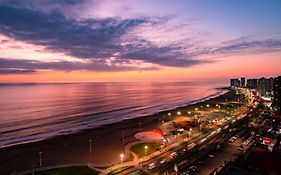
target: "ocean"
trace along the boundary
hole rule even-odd
[[[59,135],[63,135],[77,132],[86,129],[94,128],[103,125],[120,121],[127,119],[139,117],[182,106],[216,96],[224,91],[215,88],[218,86],[196,83],[186,83],[92,83],[46,84],[0,84],[0,148],[7,147],[13,145],[44,140]]]

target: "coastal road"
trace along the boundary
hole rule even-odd
[[[227,143],[221,150],[214,153],[207,157],[206,159],[202,160],[202,163],[200,164],[196,164],[197,168],[198,166],[198,171],[195,172],[194,175],[207,175],[217,169],[218,170],[223,167],[226,162],[232,161],[236,159],[240,153],[242,152],[238,150],[239,146],[242,142],[241,139],[237,139],[234,143]]]
[[[196,137],[192,139],[186,138],[179,142],[177,142],[163,149],[162,151],[158,151],[139,160],[134,162],[133,164],[129,163],[121,165],[121,164],[115,167],[111,167],[108,172],[107,170],[101,174],[105,174],[119,167],[126,166],[134,166],[133,168],[129,168],[126,172],[127,173],[132,172],[138,170],[146,171],[146,173],[150,172],[149,168],[148,170],[148,165],[154,162],[157,166],[163,166],[159,163],[163,160],[167,161],[171,160],[171,153],[175,151],[179,152],[183,152],[181,151],[186,148],[186,145],[193,142],[198,143],[202,140],[201,139],[205,138],[211,135],[209,134],[213,132],[218,130],[217,129],[216,127],[215,129],[207,133],[199,135]],[[201,174],[211,171],[218,166],[223,164],[224,162],[228,160],[228,158],[232,159],[233,157],[229,155],[232,155],[238,153],[238,149],[236,144],[236,146],[232,144],[226,147],[230,149],[226,149],[226,155],[225,157],[224,153],[218,155],[218,160],[214,161],[215,162],[208,167],[208,166],[205,168],[201,168],[206,170]],[[225,122],[225,126],[226,125],[234,119],[236,119],[242,116],[244,110],[237,112],[235,117]],[[141,164],[142,166],[139,165]]]

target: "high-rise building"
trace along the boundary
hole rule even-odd
[[[245,79],[246,81],[245,77],[241,77],[241,87],[245,87]]]
[[[230,82],[230,86],[233,87],[240,87],[240,80],[238,79],[231,79]]]
[[[259,79],[258,78],[257,87],[257,91],[263,96],[267,96],[272,94],[273,88],[273,78],[269,78],[269,79],[263,77]]]
[[[246,87],[250,88],[251,89],[256,89],[257,87],[257,79],[247,79],[247,83]]]
[[[273,105],[276,110],[277,110],[277,113],[281,113],[281,76],[277,76],[279,77],[274,78],[273,85]]]

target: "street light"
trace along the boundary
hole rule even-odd
[[[179,111],[176,113],[179,115],[181,115],[181,112]]]
[[[139,125],[139,130],[141,133],[142,128],[141,124],[142,126],[142,122],[140,120]]]
[[[146,145],[144,146],[145,152],[145,156],[147,153],[148,146]]]
[[[42,156],[43,152],[39,151],[41,152],[38,152],[39,156],[39,165],[41,168],[42,164]]]
[[[189,131],[189,137],[191,137],[192,128],[190,128]]]
[[[89,152],[91,155],[92,151],[92,139],[89,139]]]
[[[171,113],[168,113],[168,116],[171,116]]]
[[[188,110],[188,114],[191,114],[190,110],[189,112]]]
[[[122,132],[122,141],[123,145],[125,142],[125,138],[123,137],[125,137],[125,133],[123,129]]]
[[[196,111],[198,111],[198,108],[195,108]]]
[[[120,153],[120,162],[123,163],[124,156],[123,152],[121,155]]]
[[[211,106],[208,104],[205,106],[209,108]]]

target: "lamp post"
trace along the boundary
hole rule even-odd
[[[91,155],[92,151],[92,139],[89,139],[89,152]]]
[[[42,156],[43,152],[39,151],[41,152],[38,152],[39,156],[39,165],[41,168],[42,164]]]
[[[146,144],[144,147],[145,153],[146,156],[147,152],[148,146]]]
[[[190,128],[189,131],[189,137],[191,137],[192,132],[192,128]]]
[[[171,115],[172,115],[169,111],[168,116],[170,117],[168,117],[171,121],[172,119]]]
[[[125,134],[123,129],[122,131],[122,142],[124,145],[125,141],[124,134]]]
[[[120,162],[122,165],[123,162],[124,154],[122,154],[124,153],[120,154]]]
[[[139,125],[139,130],[141,133],[142,129],[142,122],[140,120]]]

